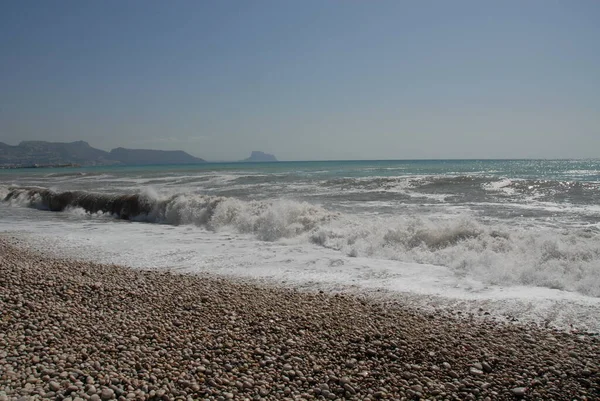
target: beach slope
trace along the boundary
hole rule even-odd
[[[536,327],[430,314],[391,304],[384,304],[346,295],[307,293],[235,282],[211,276],[188,276],[50,258],[9,238],[0,239],[0,400],[49,398],[70,400],[147,399],[206,399],[210,400],[299,399],[479,399],[484,400],[523,399],[588,400],[600,398],[600,342],[596,336],[565,333]]]

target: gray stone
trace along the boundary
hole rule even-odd
[[[483,373],[483,371],[474,367],[471,367],[469,370],[470,374],[475,375],[482,375]]]
[[[514,388],[510,391],[516,396],[521,397],[525,396],[527,389],[524,387],[517,387],[515,388]]]
[[[344,385],[344,389],[351,394],[356,394],[356,390],[348,383],[345,383]]]
[[[424,392],[423,391],[423,389],[421,385],[413,385],[410,387],[412,391],[420,393]]]

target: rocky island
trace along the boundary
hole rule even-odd
[[[241,161],[246,162],[276,162],[278,161],[276,157],[274,155],[266,153],[259,151],[252,151],[251,156]]]

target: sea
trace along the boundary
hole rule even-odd
[[[398,300],[417,309],[536,324],[576,331],[600,332],[600,160],[433,160],[387,161],[316,161],[256,163],[209,163],[200,165],[66,168],[0,170],[0,231],[27,242],[30,246],[61,256],[123,265],[138,269],[166,269],[180,273],[208,273],[305,291],[347,292],[389,300]]]

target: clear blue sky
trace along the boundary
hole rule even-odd
[[[0,141],[15,144],[24,139],[59,141],[84,140],[106,150],[117,146],[164,149],[182,149],[206,159],[242,159],[253,149],[274,153],[281,159],[488,158],[546,157],[600,157],[600,1],[283,1],[0,1]]]

